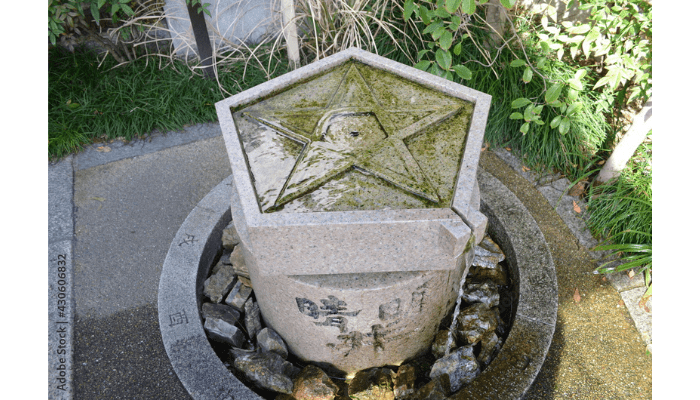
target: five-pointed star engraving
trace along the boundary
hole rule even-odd
[[[283,111],[245,112],[248,116],[272,128],[280,135],[304,145],[291,172],[272,207],[277,207],[311,192],[340,174],[354,168],[382,179],[406,191],[436,203],[441,200],[406,146],[405,140],[420,133],[427,127],[440,122],[458,113],[462,106],[422,106],[406,108],[392,108],[379,102],[367,82],[354,65],[350,65],[334,95],[325,107],[310,107]],[[317,121],[311,134],[278,122],[292,116],[296,118],[307,118]],[[397,128],[389,117],[389,113],[403,113],[424,114],[417,121],[402,128]]]

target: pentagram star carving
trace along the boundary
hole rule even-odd
[[[406,145],[406,140],[423,132],[429,126],[440,122],[457,114],[462,107],[458,105],[418,105],[410,107],[395,108],[378,100],[370,85],[355,66],[350,65],[333,96],[324,107],[309,107],[270,111],[250,111],[243,114],[271,128],[278,134],[301,145],[302,150],[275,202],[269,208],[279,207],[312,191],[351,169],[356,169],[381,179],[401,189],[435,203],[440,201],[437,192],[428,180]],[[419,116],[416,121],[406,126],[398,127],[393,123],[394,119],[389,117],[391,113],[413,114]],[[292,119],[302,118],[315,123],[313,131],[308,132],[280,122]]]

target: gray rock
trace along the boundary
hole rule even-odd
[[[487,234],[478,246],[492,253],[499,254],[499,260],[502,261],[506,258],[502,250],[497,243],[495,243]]]
[[[491,281],[497,285],[503,286],[507,286],[509,284],[507,275],[505,269],[499,264],[494,268],[484,268],[477,266],[473,266],[471,267],[468,275],[469,281],[476,283],[481,283],[487,281]]]
[[[243,311],[245,303],[251,295],[253,288],[245,284],[239,278],[235,284],[226,298],[225,303],[230,306],[234,307],[239,310]]]
[[[456,342],[453,337],[453,340],[449,342],[451,342],[449,352],[447,349],[449,330],[440,330],[437,334],[431,348],[431,351],[434,357],[437,359],[441,358],[451,351],[452,349],[456,347]]]
[[[477,358],[482,367],[482,370],[490,363],[500,349],[502,342],[500,338],[495,334],[497,333],[492,332],[484,337],[481,341],[481,349],[478,357]]]
[[[485,335],[495,331],[498,325],[498,313],[493,309],[482,303],[477,303],[468,306],[459,313],[456,332],[459,339],[466,343],[474,344],[482,339]]]
[[[290,376],[293,376],[295,369],[292,364],[286,361],[279,355],[275,353],[257,352],[250,352],[238,349],[231,349],[230,353],[234,356],[234,366],[237,370],[245,375],[247,379],[257,386],[264,389],[287,394],[292,394],[293,386],[293,382]]]
[[[479,372],[479,366],[474,356],[472,346],[463,346],[447,356],[437,360],[433,366],[430,373],[430,378],[434,380],[442,375],[446,375],[449,380],[449,389],[450,393],[455,392],[478,376]]]
[[[203,303],[202,308],[202,316],[204,319],[211,318],[216,318],[221,319],[227,322],[232,325],[236,325],[240,320],[240,312],[232,307],[224,304],[212,303]]]
[[[235,229],[233,222],[232,222],[223,230],[222,239],[223,247],[228,250],[232,250],[240,241],[239,237]]]
[[[258,333],[262,328],[260,316],[260,310],[258,304],[252,299],[254,298],[249,298],[244,305],[244,324],[250,338],[256,338]]]
[[[473,303],[477,302],[486,304],[489,307],[499,306],[499,297],[498,288],[494,283],[488,282],[483,283],[475,284],[467,284],[464,292],[462,296],[463,300],[469,303]]]
[[[211,276],[216,274],[226,265],[230,265],[230,263],[228,264],[224,263],[223,257],[222,259],[220,259],[218,263],[212,267],[212,268],[209,274]]]
[[[232,252],[229,259],[232,266],[233,266],[233,270],[236,275],[246,277],[244,278],[250,279],[249,271],[248,270],[243,257],[242,249],[240,246],[236,246]]]
[[[237,348],[239,348],[244,350],[253,352],[256,351],[257,347],[255,344],[252,340],[246,340],[242,345]]]
[[[503,261],[505,257],[499,246],[488,237],[484,237],[481,243],[475,247],[475,256],[472,265],[478,266],[484,268],[496,268],[499,262]]]
[[[412,400],[442,400],[446,399],[449,393],[450,384],[448,375],[440,375],[437,379],[433,379],[414,393],[410,398]]]
[[[307,365],[296,378],[294,382],[294,386],[292,395],[294,399],[301,400],[333,400],[339,389],[332,381],[323,370],[313,365]]]
[[[203,292],[213,303],[220,303],[233,286],[235,275],[231,266],[228,266],[222,263],[218,263],[213,270],[217,271],[205,280]]]
[[[207,318],[204,324],[204,328],[211,339],[220,342],[229,344],[235,347],[239,347],[245,342],[245,336],[243,332],[233,324],[232,324],[225,320],[217,318]]]
[[[348,386],[348,394],[352,399],[359,400],[394,400],[393,388],[394,372],[388,368],[371,368],[358,372]]]
[[[395,398],[399,400],[407,398],[415,392],[415,383],[417,376],[416,368],[410,364],[404,364],[399,367],[393,382],[393,389]]]
[[[224,251],[221,257],[220,258],[220,263],[228,265],[232,265],[231,260],[231,251]]]
[[[288,355],[287,347],[283,340],[275,331],[268,327],[267,327],[259,331],[256,337],[257,343],[260,348],[265,352],[273,352],[279,354],[282,358],[286,359]]]

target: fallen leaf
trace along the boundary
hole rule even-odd
[[[577,197],[581,196],[585,191],[585,186],[583,182],[579,182],[571,188],[568,193],[568,195],[572,196]]]
[[[600,161],[596,164],[598,165],[602,165],[606,162],[604,160],[602,161]]]
[[[110,152],[111,150],[111,148],[107,146],[98,146],[96,150],[99,152]]]
[[[602,278],[603,283],[604,282],[608,280],[607,279],[604,275]]]
[[[511,148],[508,147],[504,148],[508,151],[511,151]]]
[[[529,171],[531,169],[525,166],[522,166],[522,171],[525,172]]]
[[[634,277],[635,274],[634,270],[630,269],[627,274],[630,279]]]
[[[581,213],[581,209],[575,201],[573,201],[573,208],[576,213]]]
[[[576,303],[579,303],[581,300],[581,296],[580,296],[578,288],[576,288],[573,295],[573,298]]]

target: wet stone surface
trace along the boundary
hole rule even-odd
[[[227,368],[239,379],[264,398],[281,400],[290,399],[399,399],[442,399],[466,386],[482,372],[495,357],[506,339],[515,314],[516,291],[510,280],[504,256],[497,244],[487,237],[477,248],[476,255],[465,282],[455,330],[448,341],[449,328],[452,324],[452,312],[440,323],[440,328],[430,351],[398,366],[388,366],[359,371],[352,379],[347,379],[337,370],[306,363],[290,354],[284,341],[276,332],[265,325],[248,279],[245,265],[238,262],[231,285],[219,285],[220,293],[213,293],[213,288],[205,289],[201,312],[204,326],[212,347]],[[235,236],[235,231],[231,223],[224,231],[225,240],[211,270],[211,275],[230,274],[234,263],[239,246],[230,247],[230,238]],[[239,308],[226,304],[226,299],[239,292],[248,293]]]
[[[259,205],[263,212],[297,212],[369,209],[449,208],[453,195],[455,182],[465,144],[474,104],[445,94],[359,62],[351,61],[276,95],[232,112],[256,191]]]

